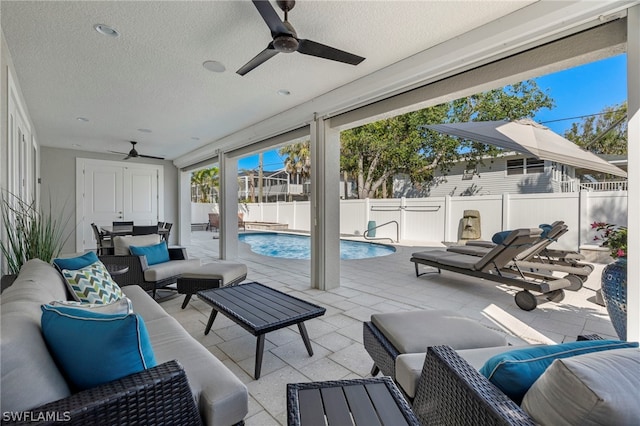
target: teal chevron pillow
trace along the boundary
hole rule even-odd
[[[638,347],[638,342],[632,343],[614,340],[588,340],[560,344],[535,346],[503,352],[490,358],[480,369],[480,373],[486,377],[504,393],[515,402],[519,404],[527,391],[552,363],[556,359],[565,358],[593,352],[624,348]]]
[[[42,305],[41,329],[46,342],[55,360],[71,383],[79,390],[88,389],[145,370],[157,364],[143,318],[136,314],[101,314],[94,311],[60,306]]]
[[[79,302],[94,304],[108,304],[113,302],[122,298],[123,294],[119,286],[114,281],[102,262],[98,261],[87,266],[76,270],[63,269],[62,273],[74,299]]]
[[[70,258],[57,258],[52,261],[60,270],[66,269],[73,270],[81,269],[94,263],[99,260],[95,252],[91,251],[81,256]]]
[[[149,266],[170,261],[170,258],[166,242],[164,241],[158,244],[149,246],[129,246],[130,253],[137,256],[146,256],[147,263]]]

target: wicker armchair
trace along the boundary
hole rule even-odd
[[[97,387],[76,393],[66,398],[29,410],[30,418],[25,421],[7,421],[3,420],[3,424],[11,425],[30,424],[45,425],[52,424],[101,426],[146,424],[151,425],[201,425],[202,422],[187,380],[186,374],[179,363],[175,361],[170,361],[152,368]]]
[[[422,425],[533,425],[537,424],[530,416],[478,371],[470,365],[454,350],[448,346],[434,346],[428,348],[421,375],[412,404],[412,408]],[[579,335],[577,340],[601,340],[600,335]]]
[[[114,264],[127,266],[129,269],[126,273],[118,275],[114,275],[113,278],[120,286],[133,285],[138,285],[147,291],[152,291],[154,298],[157,289],[176,282],[179,275],[174,276],[158,281],[146,281],[144,275],[144,270],[150,269],[145,256],[125,255],[103,255],[98,258],[105,264]],[[168,248],[170,260],[188,260],[186,248]]]

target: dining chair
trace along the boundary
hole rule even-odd
[[[112,254],[113,248],[111,238],[100,231],[96,224],[92,222],[91,226],[93,230],[94,236],[96,240],[97,246],[96,250],[98,255],[103,255]]]
[[[158,229],[164,229],[166,225],[166,223],[164,222],[160,222],[159,220],[158,225]]]
[[[132,233],[135,237],[137,235],[141,235],[158,234],[158,225],[142,226],[135,226],[134,224]]]
[[[167,241],[168,243],[170,232],[172,227],[172,223],[165,222],[164,231],[165,231],[162,235],[163,240]]]

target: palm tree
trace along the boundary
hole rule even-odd
[[[199,170],[193,173],[192,172],[191,181],[192,185],[197,185],[199,197],[199,202],[206,203],[213,201],[209,199],[213,189],[217,194],[219,185],[219,170],[216,166],[211,168]]]
[[[282,147],[279,151],[279,154],[286,157],[284,163],[286,171],[290,174],[296,176],[304,183],[311,175],[310,143],[308,139],[307,141],[296,143]]]

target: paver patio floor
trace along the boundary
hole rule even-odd
[[[600,286],[600,276],[603,266],[598,264],[581,290],[577,292],[566,291],[564,302],[540,304],[534,311],[523,311],[516,306],[513,296],[518,289],[446,272],[415,277],[414,266],[409,260],[411,253],[434,247],[397,245],[395,254],[370,259],[341,261],[340,270],[340,288],[322,291],[310,288],[310,262],[261,256],[251,252],[248,245],[239,242],[239,261],[248,264],[247,280],[261,283],[325,307],[327,311],[324,316],[305,322],[314,350],[314,357],[309,357],[295,325],[267,334],[261,377],[256,381],[252,377],[255,360],[255,338],[226,317],[219,315],[208,336],[204,332],[211,308],[195,296],[184,311],[180,307],[184,296],[167,299],[160,304],[247,385],[250,395],[249,413],[245,419],[246,424],[263,426],[286,424],[286,383],[368,377],[373,362],[362,345],[362,321],[368,320],[371,313],[423,309],[452,309],[506,334],[514,345],[526,342],[556,343],[575,340],[577,335],[595,333],[607,338],[617,339],[605,308],[594,303],[595,292]],[[193,231],[188,251],[190,258],[199,258],[205,263],[218,258],[218,241],[210,231]]]

